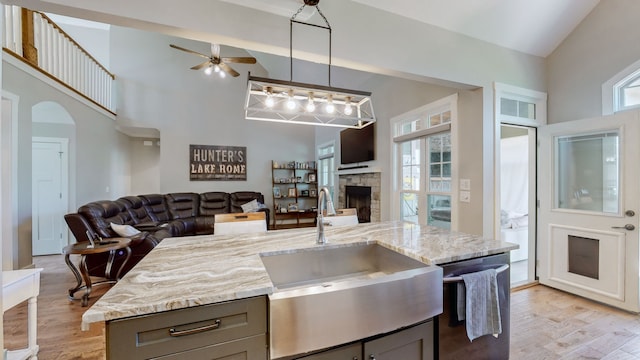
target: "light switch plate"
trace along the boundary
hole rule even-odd
[[[460,190],[464,190],[469,191],[470,189],[470,179],[460,179],[459,182],[459,186]]]
[[[470,203],[470,191],[460,191],[459,194],[459,201],[461,202]]]

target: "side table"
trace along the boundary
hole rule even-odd
[[[39,348],[37,344],[37,298],[40,288],[40,272],[44,269],[40,268],[29,269],[6,271],[2,272],[2,280],[3,312],[28,299],[28,316],[27,331],[28,341],[27,348],[16,350],[11,350],[7,352],[7,359],[37,359]]]
[[[131,239],[127,238],[108,238],[99,242],[95,242],[93,246],[88,242],[81,242],[65,246],[63,252],[65,255],[65,261],[75,276],[77,284],[74,288],[69,289],[69,299],[75,300],[74,294],[84,288],[85,292],[82,298],[82,307],[88,306],[88,301],[93,285],[106,284],[104,283],[112,284],[116,282],[120,279],[120,272],[131,256],[131,250],[129,246]],[[105,271],[105,280],[92,283],[86,264],[86,256],[93,254],[104,253],[109,251],[109,255]],[[115,279],[113,281],[112,272],[113,262],[115,258],[116,250],[125,249],[127,254],[125,260],[117,271]],[[80,255],[79,269],[70,261],[70,254],[75,254]],[[84,279],[84,285],[82,284]]]

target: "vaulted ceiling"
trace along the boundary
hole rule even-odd
[[[548,56],[581,21],[582,21],[601,0],[438,0],[349,0],[367,6],[439,27],[451,31],[507,48],[542,57]],[[302,5],[303,0],[222,0],[227,2],[289,17]],[[300,16],[312,16],[310,7]],[[322,11],[322,0],[319,5]]]

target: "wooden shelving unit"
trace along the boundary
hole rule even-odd
[[[304,162],[290,161],[281,162],[277,161],[272,161],[272,189],[274,207],[273,212],[273,229],[298,227],[315,226],[317,209],[317,170],[315,161],[308,161]]]

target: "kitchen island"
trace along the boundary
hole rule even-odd
[[[325,227],[325,234],[329,243],[325,245],[316,245],[316,228],[308,228],[271,231],[264,233],[233,235],[211,235],[165,239],[104,295],[83,316],[82,327],[87,330],[91,323],[108,322],[114,320],[231,301],[273,294],[274,287],[259,254],[286,252],[321,246],[349,246],[354,244],[375,243],[429,265],[435,265],[507,252],[519,247],[513,244],[427,226],[421,226],[410,223],[393,221],[336,227]]]

